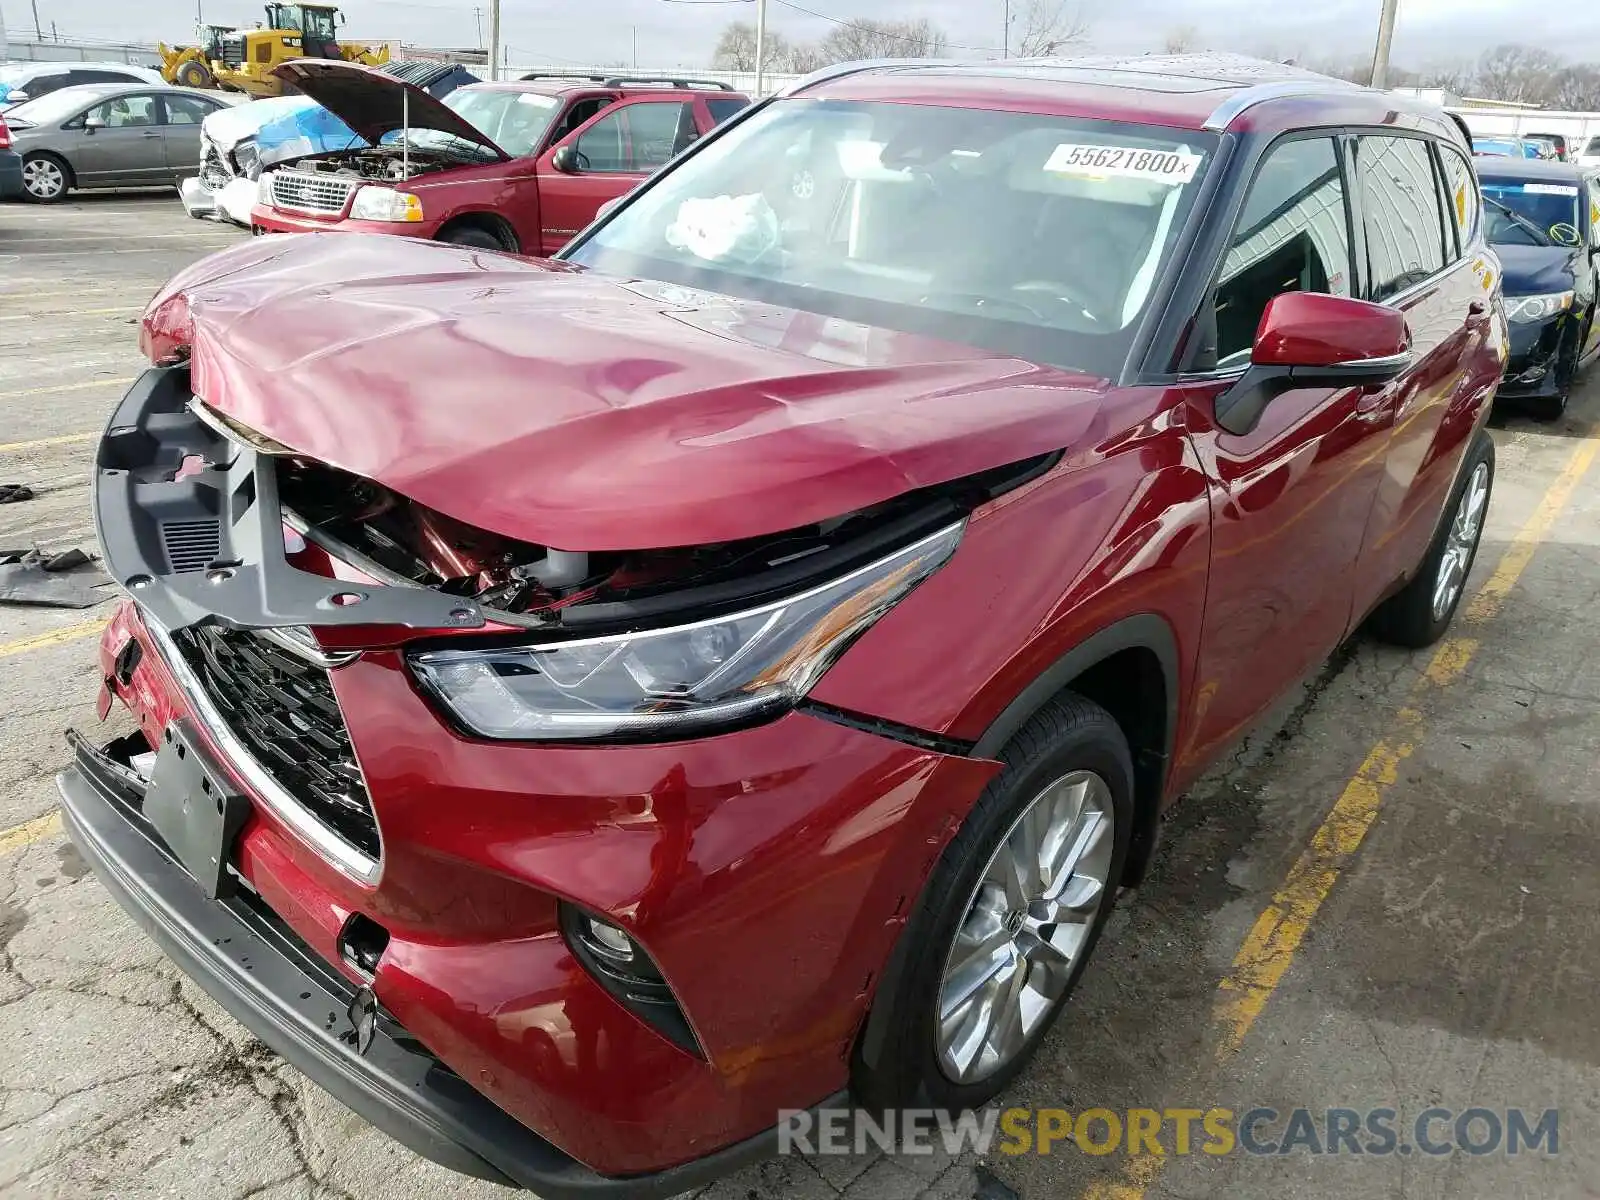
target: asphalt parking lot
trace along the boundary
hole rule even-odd
[[[778,1159],[713,1186],[714,1200],[970,1198],[1302,1197],[1600,1197],[1600,945],[1591,934],[1600,902],[1600,630],[1592,618],[1600,572],[1600,372],[1556,426],[1497,418],[1498,481],[1468,600],[1451,636],[1432,652],[1406,654],[1357,638],[1189,797],[1169,823],[1159,861],[1139,894],[1124,899],[1075,1002],[1005,1104],[1064,1109],[1310,1110],[1320,1128],[1327,1108],[1396,1110],[1402,1135],[1427,1108],[1558,1111],[1559,1153],[1225,1154],[1144,1154],[1089,1154],[1064,1141],[1051,1153]],[[66,760],[62,729],[94,726],[94,634],[111,605],[81,612],[0,606],[0,1195],[341,1198],[511,1195],[420,1161],[303,1081],[176,972],[101,890],[59,828],[52,777]],[[140,366],[134,321],[145,299],[175,269],[245,235],[186,218],[172,193],[83,199],[55,208],[0,205],[0,483],[27,483],[37,498],[0,508],[0,546],[92,546],[85,492],[91,446],[109,408]],[[1261,1139],[1287,1141],[1283,1119],[1261,1126]]]

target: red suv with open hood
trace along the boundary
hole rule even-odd
[[[984,1103],[1021,1069],[1068,998],[1121,886],[1145,870],[1164,809],[1262,712],[1363,622],[1412,647],[1437,638],[1453,615],[1483,527],[1494,462],[1484,423],[1506,354],[1506,330],[1464,138],[1443,113],[1415,102],[1249,60],[862,65],[826,71],[737,117],[634,193],[552,262],[374,237],[256,239],[185,270],[148,307],[142,342],[153,364],[116,409],[98,451],[95,500],[106,564],[131,595],[103,641],[104,702],[130,706],[138,731],[103,747],[83,740],[61,783],[71,833],[106,884],[182,965],[268,1043],[373,1122],[440,1162],[559,1196],[677,1194],[770,1147],[778,1113],[853,1091],[872,1105]]]
[[[532,74],[514,82],[469,84],[441,99],[391,75],[341,61],[307,59],[286,63],[273,72],[340,118],[368,144],[284,161],[262,175],[251,223],[258,232],[351,232],[388,233],[533,254],[552,254],[591,221],[604,204],[625,194],[654,170],[750,102],[725,84],[693,80],[570,74]]]

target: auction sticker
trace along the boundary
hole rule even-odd
[[[1045,172],[1107,178],[1131,178],[1175,185],[1184,184],[1193,179],[1202,160],[1202,155],[1184,149],[1168,150],[1077,144],[1062,144],[1057,146],[1044,165]]]
[[[1527,183],[1522,186],[1522,191],[1526,194],[1533,194],[1567,196],[1575,196],[1579,193],[1577,186],[1536,183]]]

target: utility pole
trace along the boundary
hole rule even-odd
[[[477,43],[480,48],[484,47],[482,20],[482,7],[475,6],[473,9],[477,33]]]
[[[632,38],[632,68],[636,73],[638,69],[637,38],[637,25],[631,26]]]
[[[756,0],[757,7],[755,61],[755,82],[756,100],[760,99],[764,91],[765,45],[766,0]]]
[[[501,33],[501,0],[490,0],[489,11],[489,59],[488,63],[490,79],[496,81],[499,77],[500,45]]]
[[[1371,87],[1381,90],[1386,89],[1392,39],[1397,16],[1398,0],[1383,0],[1383,4],[1371,75]]]
[[[37,4],[37,0],[32,0],[32,10],[35,26],[35,38],[36,42],[42,42],[42,33]]]
[[[1003,49],[1002,56],[1004,60],[1009,58],[1010,1],[1010,0],[1004,0],[1004,18],[1003,41]]]

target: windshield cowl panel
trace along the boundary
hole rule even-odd
[[[1073,117],[885,102],[796,99],[777,102],[704,148],[643,192],[569,256],[576,263],[614,275],[652,279],[942,339],[1106,378],[1119,377],[1137,326],[1164,272],[1216,143],[1213,135]]]

